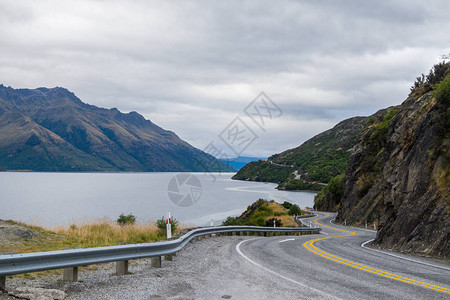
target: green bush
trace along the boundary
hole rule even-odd
[[[274,223],[275,220],[275,226],[278,227],[282,227],[282,223],[281,220],[275,218],[271,218],[271,219],[266,220],[265,225],[267,227],[273,227]]]
[[[127,215],[126,216],[122,213],[116,221],[120,226],[130,225],[135,223],[136,222],[136,218],[135,216],[131,214]]]
[[[289,215],[299,215],[303,214],[303,212],[297,204],[293,204],[290,208],[288,212]]]
[[[433,96],[435,97],[437,101],[443,104],[447,104],[448,105],[450,101],[450,76],[449,76],[435,86],[435,88],[433,92]]]
[[[285,201],[281,204],[284,208],[289,209],[290,209],[292,205],[292,203]]]
[[[260,217],[256,219],[254,226],[265,226],[265,223],[266,225],[264,218],[262,217]]]
[[[339,206],[343,198],[345,189],[345,176],[346,175],[342,174],[337,176],[330,180],[329,184],[320,192],[315,196],[314,203],[314,208],[318,210],[329,211],[335,211]]]
[[[160,220],[159,218],[155,223],[155,224],[159,229],[166,230],[166,220],[163,215]],[[171,217],[171,231],[173,234],[178,227],[179,223],[175,218]]]
[[[222,222],[222,226],[232,226],[243,225],[241,221],[236,217],[227,217],[227,219]]]

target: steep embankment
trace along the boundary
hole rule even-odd
[[[193,147],[178,137],[175,133],[162,129],[136,112],[122,113],[116,109],[106,109],[86,104],[69,91],[63,88],[14,89],[0,85],[0,166],[7,170],[59,171],[206,171],[231,171],[235,169]]]
[[[358,225],[375,222],[378,226],[378,233],[374,243],[380,247],[397,249],[403,251],[450,257],[450,156],[449,152],[450,138],[450,107],[450,64],[441,64],[435,66],[427,77],[418,78],[409,96],[403,104],[386,112],[383,116],[371,118],[369,124],[361,134],[349,160],[346,173],[343,197],[333,207],[338,210],[337,222],[346,220],[347,224]],[[330,208],[331,204],[327,206],[316,202],[316,209]]]
[[[320,190],[323,186],[312,183],[318,181],[318,182],[327,183],[335,176],[344,173],[350,153],[349,151],[353,146],[357,136],[364,127],[367,121],[367,117],[354,117],[341,122],[331,129],[319,134],[308,140],[298,147],[272,156],[266,161],[251,162],[241,169],[232,179],[271,182],[278,183],[280,189],[300,190],[303,189]]]

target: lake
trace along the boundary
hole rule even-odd
[[[291,192],[275,190],[276,184],[230,180],[234,173],[216,173],[212,174],[198,173],[49,173],[24,172],[0,172],[0,219],[10,219],[47,227],[87,222],[102,218],[116,219],[122,213],[136,215],[138,222],[146,222],[167,216],[168,212],[182,223],[202,226],[209,225],[211,219],[214,218],[214,225],[219,225],[226,217],[239,215],[252,203],[260,198],[271,199],[281,203],[285,201],[298,204],[302,208],[307,206],[312,207],[315,193],[309,192]],[[184,207],[177,206],[179,199]],[[187,203],[186,195],[192,195]]]

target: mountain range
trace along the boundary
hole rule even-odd
[[[84,103],[71,92],[64,88],[14,89],[0,84],[0,168],[4,170],[61,171],[233,171],[236,170],[210,155],[192,146],[178,137],[175,133],[162,129],[136,112],[124,113],[115,108],[107,109]]]

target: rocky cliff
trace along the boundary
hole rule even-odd
[[[450,156],[449,152],[450,138],[449,128],[450,122],[450,64],[439,64],[433,68],[427,77],[419,77],[413,87],[410,95],[400,106],[383,111],[370,118],[368,124],[359,137],[348,162],[345,179],[345,189],[342,199],[334,208],[338,210],[337,222],[345,221],[350,225],[361,225],[366,222],[378,225],[378,232],[374,244],[380,247],[450,258]]]
[[[192,146],[179,138],[175,133],[162,129],[136,112],[122,113],[116,109],[105,109],[84,103],[71,92],[63,88],[14,89],[0,85],[0,167],[7,170],[60,171],[222,171],[233,171],[233,168]]]

